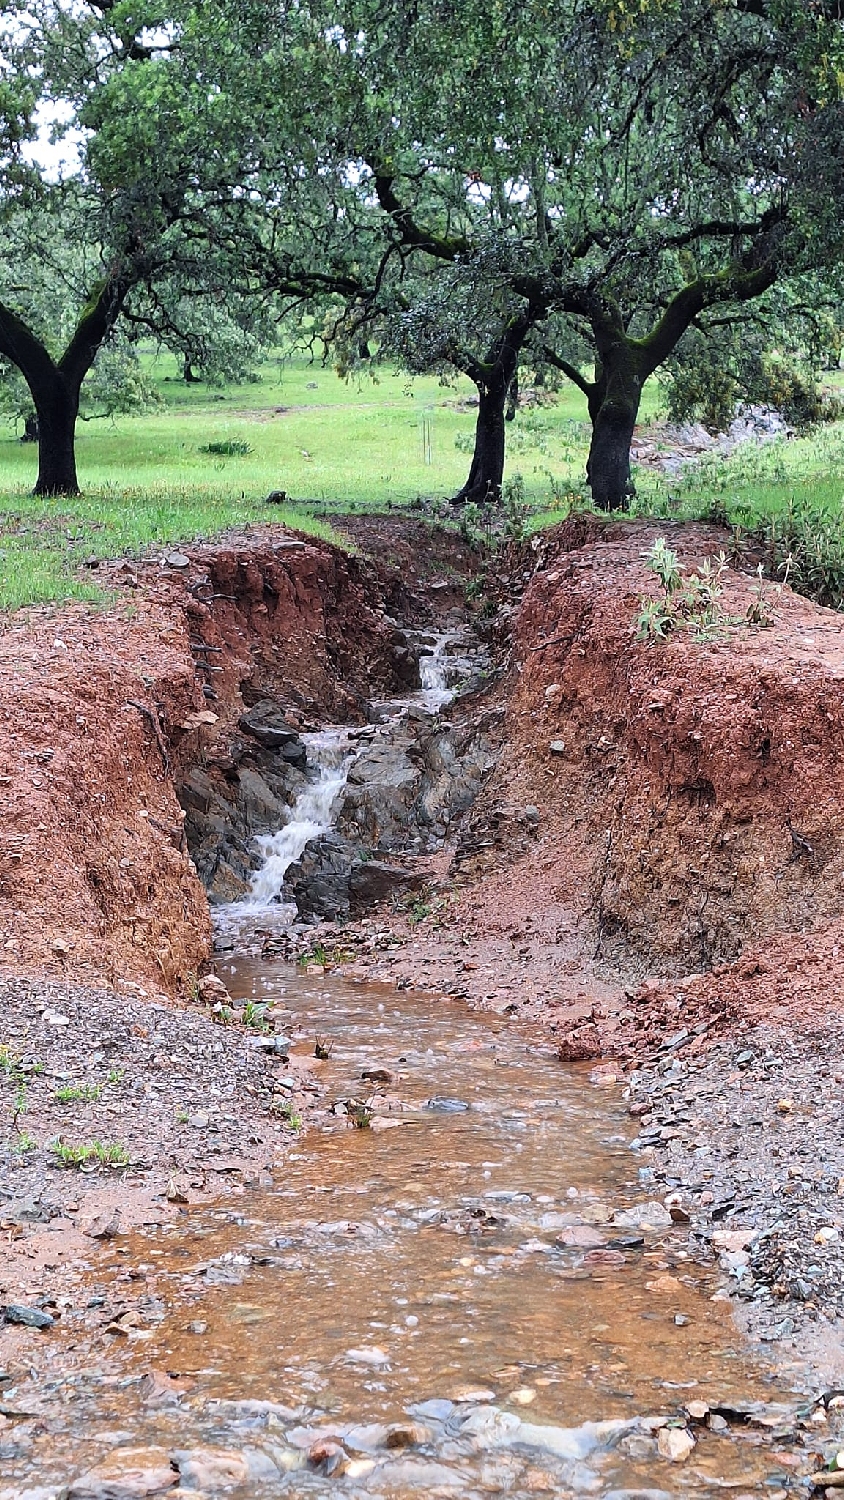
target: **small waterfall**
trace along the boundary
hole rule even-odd
[[[358,752],[357,747],[349,746],[347,729],[330,729],[303,737],[307,750],[308,762],[318,772],[318,778],[305,787],[292,807],[290,820],[283,828],[271,834],[257,836],[255,841],[265,861],[253,878],[250,896],[237,905],[242,913],[261,911],[276,905],[288,868],[299,859],[309,841],[328,832],[332,825],[331,813],[335,802],[345,786],[349,770]]]
[[[252,878],[250,894],[244,899],[217,911],[215,919],[219,931],[233,924],[235,930],[243,919],[271,913],[282,921],[296,920],[296,907],[278,902],[287,871],[301,856],[309,842],[329,832],[333,824],[332,814],[336,803],[346,784],[349,772],[362,747],[349,741],[349,730],[337,727],[301,737],[306,745],[308,765],[318,775],[305,786],[291,809],[290,817],[285,826],[274,833],[256,836],[255,842],[265,861]],[[431,637],[430,652],[419,657],[421,689],[405,698],[383,706],[390,711],[391,718],[400,719],[411,705],[417,705],[434,715],[455,697],[455,688],[447,686],[447,660],[456,665],[449,651],[456,641],[452,634]]]
[[[414,697],[415,701],[433,712],[444,706],[454,698],[454,691],[446,684],[446,649],[452,637],[445,635],[437,639],[430,654],[419,655],[419,666],[421,689]]]

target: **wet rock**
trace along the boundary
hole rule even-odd
[[[416,1404],[409,1409],[414,1416],[418,1416],[431,1421],[442,1423],[448,1420],[454,1409],[454,1402],[448,1399],[440,1398],[433,1398],[427,1401]]]
[[[120,1209],[115,1207],[110,1214],[101,1213],[83,1227],[83,1232],[87,1237],[98,1240],[109,1240],[115,1238],[120,1231],[121,1213]]]
[[[197,983],[197,992],[202,1003],[213,1004],[219,1001],[226,1005],[232,1005],[232,998],[224,982],[215,974],[208,974],[201,977]]]
[[[432,1441],[433,1435],[431,1429],[419,1423],[395,1423],[386,1430],[383,1445],[388,1449],[394,1450],[421,1446]]]
[[[389,899],[399,891],[417,888],[424,882],[424,875],[405,867],[391,865],[380,861],[372,860],[352,862],[349,874],[349,885],[350,907],[354,909],[365,909]]]
[[[571,1429],[542,1424],[525,1422],[517,1415],[494,1408],[478,1408],[469,1414],[461,1425],[461,1436],[471,1436],[479,1450],[527,1446],[551,1453],[560,1458],[575,1461],[583,1459],[599,1448],[607,1447],[623,1433],[633,1430],[636,1426],[635,1419],[584,1423],[580,1427]]]
[[[556,1236],[555,1243],[562,1247],[578,1247],[589,1248],[607,1245],[607,1236],[598,1229],[590,1225],[582,1224],[563,1229],[561,1233]]]
[[[470,1106],[467,1102],[455,1098],[440,1096],[435,1096],[426,1101],[425,1108],[438,1113],[458,1113],[468,1111]]]
[[[171,1461],[177,1470],[180,1487],[192,1487],[214,1491],[220,1488],[244,1484],[250,1481],[267,1480],[278,1477],[278,1468],[271,1458],[258,1449],[222,1449],[198,1448],[189,1450],[178,1450],[171,1455]]]
[[[313,1468],[317,1468],[324,1474],[328,1476],[339,1477],[347,1471],[349,1464],[349,1456],[340,1442],[331,1438],[318,1439],[310,1448],[307,1455],[308,1462]]]
[[[379,1478],[384,1489],[396,1490],[400,1493],[423,1495],[430,1492],[441,1493],[459,1492],[466,1488],[467,1477],[457,1469],[449,1468],[442,1464],[417,1458],[400,1460],[382,1467],[379,1471]]]
[[[33,1329],[44,1330],[51,1328],[56,1320],[50,1314],[43,1310],[30,1307],[20,1304],[7,1304],[3,1310],[4,1319],[6,1323],[25,1326]]]
[[[96,1467],[71,1482],[67,1490],[67,1500],[141,1500],[145,1497],[161,1495],[173,1490],[180,1483],[180,1476],[166,1452],[160,1448],[119,1449]]]
[[[602,1500],[674,1500],[673,1496],[668,1492],[657,1489],[629,1489],[624,1488],[606,1491]]]
[[[362,1348],[353,1348],[346,1351],[345,1358],[349,1363],[379,1367],[389,1364],[389,1355],[384,1351],[376,1346]]]
[[[613,1224],[619,1227],[635,1229],[649,1229],[653,1230],[670,1228],[672,1224],[671,1212],[659,1201],[650,1201],[614,1215]]]
[[[297,732],[291,728],[278,704],[268,700],[262,700],[239,719],[239,728],[266,748],[279,751],[283,759],[300,769],[304,769],[307,759],[305,747]]]

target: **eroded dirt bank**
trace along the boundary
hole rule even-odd
[[[278,1078],[289,1073],[282,1038],[219,1024],[200,1005],[212,950],[207,890],[219,899],[242,893],[255,865],[254,835],[280,826],[300,779],[301,733],[326,721],[365,725],[371,698],[407,690],[418,682],[417,657],[393,611],[409,625],[431,618],[420,586],[430,582],[436,609],[452,604],[455,548],[420,528],[412,571],[405,555],[374,561],[276,527],[261,527],[147,560],[102,565],[97,575],[116,597],[112,608],[31,609],[8,620],[0,636],[0,1076],[3,1086],[3,1153],[0,1216],[8,1242],[0,1275],[0,1301],[12,1300],[45,1263],[56,1293],[66,1266],[92,1250],[91,1232],[177,1212],[179,1204],[236,1190],[271,1170],[290,1128],[280,1112]],[[84,1172],[62,1170],[59,1148],[96,1145],[122,1152],[129,1166],[88,1161]]]
[[[326,954],[355,976],[457,996],[551,1035],[565,1060],[619,1059],[598,1078],[628,1089],[644,1190],[673,1195],[697,1259],[717,1261],[762,1309],[753,1327],[783,1340],[837,1313],[844,1152],[837,1136],[838,1075],[818,1058],[841,1056],[838,979],[844,621],[783,591],[766,630],[744,624],[753,581],[731,571],[712,638],[646,646],[634,639],[640,597],[655,590],[640,554],[662,533],[691,569],[726,542],[715,529],[574,521],[512,555],[477,610],[491,674],[432,721],[411,718],[388,745],[368,748],[339,820],[340,843],[310,851],[295,876],[301,910],[335,919],[266,941],[271,952]],[[32,611],[5,630],[2,870],[3,1035],[30,1096],[16,1131],[128,1140],[132,1169],[118,1190],[52,1170],[13,1138],[3,1171],[16,1257],[4,1268],[2,1298],[26,1286],[26,1256],[45,1266],[51,1231],[30,1233],[39,1220],[57,1223],[78,1256],[94,1210],[161,1213],[278,1169],[286,1130],[277,1108],[283,1076],[298,1110],[317,1088],[310,1073],[290,1069],[274,1037],[218,1025],[186,1000],[210,958],[210,924],[201,875],[213,901],[241,896],[256,865],[254,835],[277,827],[302,780],[300,734],[331,721],[368,727],[374,701],[416,685],[415,630],[462,619],[461,584],[478,562],[452,538],[372,518],[356,526],[358,543],[376,562],[265,527],[158,561],[103,569],[120,598],[113,610]],[[330,906],[354,856],[386,904],[370,919]],[[57,1083],[85,1074],[99,1094],[76,1103],[71,1131],[54,1099]],[[786,1183],[795,1212],[772,1242],[772,1205]],[[822,1161],[817,1174],[805,1169],[808,1136]]]

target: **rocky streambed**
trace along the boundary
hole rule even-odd
[[[86,1278],[59,1298],[30,1296],[50,1325],[17,1329],[18,1343],[0,1378],[2,1500],[130,1500],[144,1495],[321,1496],[335,1489],[355,1495],[633,1494],[765,1489],[778,1500],[803,1486],[836,1449],[838,1412],[809,1397],[799,1377],[777,1377],[745,1354],[705,1255],[697,1258],[654,1185],[642,1182],[626,1101],[583,1069],[567,1068],[513,1024],[490,1025],[460,1004],[297,972],[279,961],[233,960],[225,976],[236,1000],[269,1007],[286,1022],[288,1063],[276,1064],[277,1085],[293,1121],[312,1090],[319,1098],[316,1125],[271,1175],[226,1206],[180,1209],[175,1218],[92,1244]]]

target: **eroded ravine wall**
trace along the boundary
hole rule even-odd
[[[360,719],[369,692],[395,690],[413,672],[402,634],[389,613],[403,589],[392,573],[326,544],[296,537],[279,528],[265,527],[222,543],[192,546],[166,559],[101,567],[100,577],[118,596],[113,608],[32,609],[9,619],[0,642],[0,968],[63,974],[98,982],[139,984],[171,994],[186,987],[210,950],[208,904],[188,848],[177,790],[195,769],[224,783],[231,771],[230,743],[239,719],[257,700],[274,698],[295,729],[328,719]]]
[[[571,551],[550,547],[551,561],[537,572],[527,589],[516,623],[514,684],[508,712],[508,753],[498,784],[520,787],[543,812],[543,838],[557,845],[561,861],[577,872],[584,935],[598,958],[672,974],[694,972],[735,958],[747,944],[777,931],[800,932],[822,927],[839,916],[844,868],[844,622],[839,614],[813,606],[786,590],[768,595],[774,618],[767,629],[741,623],[754,596],[750,578],[731,570],[719,608],[721,625],[705,640],[680,631],[666,643],[644,644],[635,638],[640,599],[659,590],[641,555],[666,526],[613,525]],[[668,539],[689,568],[720,549],[726,538],[709,527],[668,528]]]

